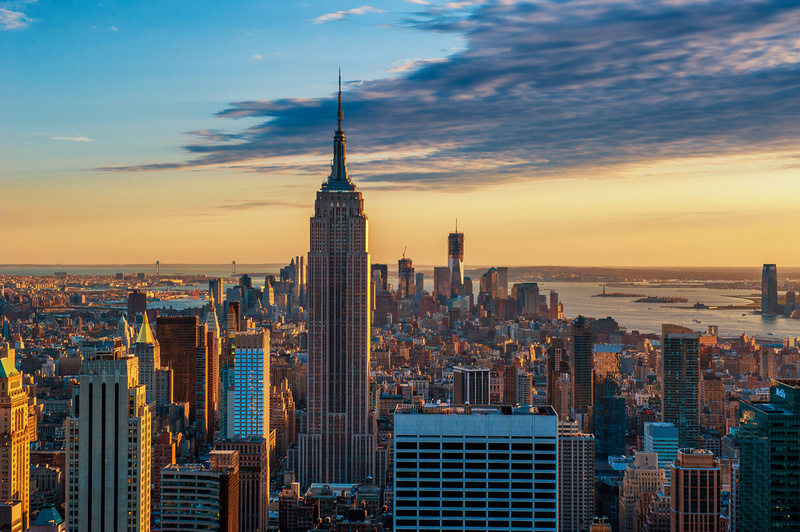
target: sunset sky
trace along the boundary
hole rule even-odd
[[[405,248],[416,264],[445,264],[446,237],[456,224],[466,235],[466,263],[506,265],[735,266],[800,266],[800,3],[793,1],[462,1],[258,1],[169,0],[165,1],[0,1],[0,263],[252,263],[280,263],[308,251],[309,220],[316,191],[329,172],[336,107],[337,71],[342,69],[349,172],[365,198],[373,262],[396,262]]]

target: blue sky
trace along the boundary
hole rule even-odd
[[[349,169],[365,195],[374,261],[393,261],[406,245],[417,262],[436,265],[445,255],[443,241],[456,216],[467,234],[467,262],[487,264],[702,265],[800,264],[793,209],[800,201],[800,7],[795,0],[721,1],[563,1],[361,2],[0,2],[0,165],[2,226],[10,251],[4,262],[227,262],[277,262],[305,251],[312,196],[328,171],[338,66],[343,70]]]

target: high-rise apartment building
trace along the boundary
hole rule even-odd
[[[571,339],[569,364],[570,374],[572,381],[572,406],[575,418],[584,421],[590,413],[593,403],[593,355],[591,333],[591,329],[585,317],[579,316],[572,321],[571,332]]]
[[[453,371],[453,403],[459,405],[469,404],[472,405],[487,405],[491,403],[490,396],[490,369],[479,367],[456,366]]]
[[[423,272],[417,272],[415,275],[415,301],[417,305],[422,298],[423,298],[424,294],[424,281],[425,277]]]
[[[451,297],[462,295],[464,283],[464,234],[459,232],[456,226],[456,231],[448,234],[448,269],[450,270],[451,286]]]
[[[776,313],[778,309],[778,300],[777,273],[776,264],[764,264],[762,270],[761,297],[761,312],[765,314],[769,313],[772,314]]]
[[[270,360],[269,331],[265,330],[254,333],[239,333],[235,335],[234,342],[235,371],[234,394],[234,434],[241,437],[259,436],[268,439],[269,435]]]
[[[15,367],[15,349],[4,343],[0,348],[0,420],[2,424],[0,428],[0,501],[19,501],[19,522],[23,531],[30,526],[29,516],[30,510],[30,444],[28,406],[28,392],[23,388],[22,375]],[[14,509],[9,508],[9,513]]]
[[[400,299],[414,298],[415,294],[415,271],[412,259],[404,257],[398,260],[398,291]]]
[[[67,529],[71,532],[129,531],[150,531],[151,497],[151,415],[147,402],[145,386],[138,383],[139,374],[138,359],[120,349],[120,339],[101,339],[93,342],[94,356],[83,360],[77,394],[73,399],[73,415],[65,420],[66,452],[66,515]]]
[[[800,461],[800,381],[786,380],[772,380],[770,388],[770,399],[768,403],[752,403],[741,401],[739,408],[739,436],[740,464],[738,494],[738,529],[758,532],[776,530],[800,530],[800,477],[797,472]]]
[[[334,137],[334,153],[331,174],[316,195],[314,215],[311,219],[311,247],[308,257],[309,316],[308,321],[308,405],[304,426],[299,438],[297,477],[303,487],[315,482],[331,483],[364,481],[375,474],[376,423],[370,402],[370,259],[367,236],[368,220],[363,208],[363,198],[347,174],[345,133],[341,128],[342,118],[340,90],[338,124]]]
[[[139,361],[139,382],[146,387],[146,400],[148,404],[156,401],[156,385],[155,378],[156,370],[161,367],[160,356],[160,346],[158,342],[154,337],[148,320],[146,311],[143,315],[143,323],[134,341],[132,348],[133,354]]]
[[[595,464],[595,436],[581,432],[576,421],[558,421],[558,529],[563,532],[582,531],[587,530],[595,513],[595,482],[594,478]]]
[[[558,421],[551,407],[519,407],[499,406],[475,408],[440,405],[399,405],[394,417],[395,439],[394,475],[395,531],[442,530],[557,531]]]
[[[670,518],[672,531],[703,532],[720,532],[721,476],[720,462],[711,452],[697,449],[680,449],[674,462],[670,466]]]
[[[662,327],[662,361],[661,365],[662,401],[662,421],[673,423],[679,431],[679,447],[700,448],[699,432],[699,419],[700,407],[699,394],[700,378],[699,335],[688,328],[665,324]]]

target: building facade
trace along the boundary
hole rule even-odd
[[[475,408],[443,405],[399,405],[395,415],[395,448],[394,469],[395,531],[439,530],[558,531],[557,505],[558,447],[558,419],[551,407],[519,407],[499,406]]]
[[[737,504],[740,509],[738,516],[738,529],[757,532],[776,530],[800,530],[800,477],[797,472],[800,461],[800,381],[772,380],[770,390],[770,401],[766,403],[740,402],[739,433],[740,457]]]
[[[582,531],[587,530],[595,514],[595,486],[594,482],[595,460],[595,436],[581,432],[575,421],[558,421],[558,529],[562,532]]]
[[[699,394],[700,378],[699,335],[690,329],[674,325],[664,324],[662,328],[663,343],[661,368],[662,396],[662,422],[673,423],[679,432],[679,448],[700,448],[699,429],[700,399]]]
[[[721,474],[720,463],[711,452],[697,449],[679,449],[676,460],[670,465],[670,514],[671,530],[675,532],[720,532],[720,508]]]
[[[0,486],[0,501],[19,501],[20,524],[25,531],[30,525],[29,519],[30,509],[30,444],[28,410],[28,392],[23,388],[22,375],[15,367],[15,351],[12,347],[0,347],[0,424]]]
[[[453,371],[453,404],[487,405],[491,403],[490,398],[490,368],[456,366]]]
[[[777,271],[776,264],[764,264],[762,270],[761,297],[761,312],[765,314],[773,314],[777,312],[778,308],[778,304]]]
[[[151,498],[151,414],[146,399],[145,387],[138,382],[139,374],[138,359],[118,348],[119,339],[109,340],[97,340],[95,357],[84,360],[81,369],[79,389],[73,400],[73,413],[66,421],[67,529],[71,532],[91,532],[110,531],[145,532],[150,531]]]
[[[244,437],[257,436],[268,439],[270,427],[269,421],[270,373],[270,332],[265,330],[254,333],[236,333],[234,340],[235,375],[234,392],[234,435]]]
[[[375,474],[376,422],[370,403],[370,257],[368,249],[368,221],[363,206],[363,197],[349,178],[346,165],[345,135],[341,128],[342,117],[340,92],[338,127],[334,136],[334,153],[331,174],[317,193],[311,225],[308,264],[309,315],[308,322],[308,407],[299,441],[297,472],[300,484],[306,486],[313,482],[362,482]]]

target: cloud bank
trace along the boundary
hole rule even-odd
[[[343,95],[350,154],[393,153],[391,157],[348,162],[350,171],[360,183],[407,188],[475,189],[494,183],[569,175],[593,177],[616,167],[651,161],[711,155],[796,150],[800,127],[800,5],[794,0],[744,1],[733,7],[728,1],[659,1],[647,2],[578,0],[574,1],[494,2],[481,5],[465,2],[429,7],[400,21],[397,25],[417,31],[458,32],[465,37],[465,49],[439,61],[414,61],[393,70],[396,77],[362,82]],[[138,171],[212,167],[246,167],[248,171],[271,172],[278,169],[325,175],[317,159],[330,153],[330,138],[335,127],[335,98],[235,102],[217,114],[220,119],[257,118],[260,123],[232,135],[210,130],[195,132],[194,141],[185,147],[190,157],[186,162],[111,168],[105,170]],[[294,163],[281,163],[279,157],[294,157]]]

